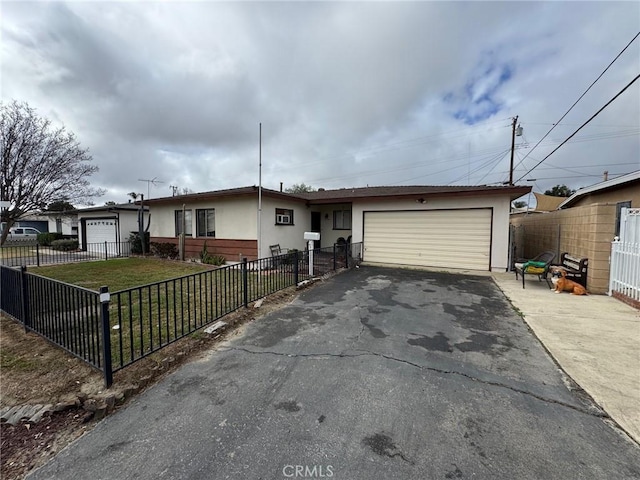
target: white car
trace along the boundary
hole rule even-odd
[[[14,227],[9,230],[9,234],[8,238],[17,240],[26,239],[37,239],[37,235],[42,233],[36,229],[32,227]]]

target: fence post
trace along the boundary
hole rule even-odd
[[[299,282],[299,251],[296,250],[294,253],[294,283],[296,286]]]
[[[349,264],[350,244],[345,243],[344,246],[345,261],[345,265],[346,269],[349,269]]]
[[[615,236],[611,244],[610,267],[609,284],[608,295],[612,296],[615,281],[618,277],[618,268],[619,262],[618,257],[619,237]]]
[[[336,243],[334,243],[333,246],[333,268],[334,272],[337,268],[337,256],[336,247]]]
[[[107,241],[104,242],[105,246],[105,261],[108,260],[108,250]]]
[[[110,333],[111,335],[109,310],[110,300],[110,294],[107,286],[102,286],[100,289],[101,315],[102,330],[103,364],[103,368],[105,387],[108,388],[112,385],[113,381],[111,346]]]
[[[30,317],[29,307],[28,284],[26,272],[27,272],[27,267],[23,265],[20,268],[21,296],[21,313],[23,325],[24,325],[25,333],[28,333],[30,325],[29,317]]]
[[[247,258],[245,257],[243,258],[242,267],[243,287],[244,293],[243,297],[244,303],[244,307],[247,308],[248,306],[248,285],[247,262]]]
[[[40,264],[40,258],[39,243],[36,244],[36,249],[37,265],[39,268]]]

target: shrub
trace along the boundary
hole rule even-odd
[[[199,256],[202,263],[208,263],[208,260],[210,256],[209,252],[208,254],[207,242],[205,241],[202,249],[200,252]]]
[[[37,236],[37,241],[39,245],[44,246],[50,246],[53,241],[62,239],[63,235],[59,233],[53,232],[47,233],[39,233]]]
[[[153,255],[161,258],[165,258],[174,259],[178,257],[179,253],[176,244],[171,243],[150,242],[150,251]]]
[[[61,239],[59,240],[55,240],[51,242],[51,248],[55,250],[64,251],[70,251],[77,250],[79,246],[78,240],[69,240]]]
[[[200,253],[200,259],[202,263],[207,264],[218,266],[225,265],[226,261],[225,257],[221,255],[213,255],[208,252],[207,245],[206,240]]]
[[[226,264],[226,258],[222,255],[210,255],[207,262],[205,262],[205,263],[217,266],[221,266]]]
[[[131,253],[136,254],[142,254],[142,243],[138,232],[131,232],[129,239],[131,246]],[[150,252],[150,236],[148,231],[144,233],[145,240],[146,252]]]

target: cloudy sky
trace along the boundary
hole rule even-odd
[[[108,192],[95,203],[126,201],[128,191],[148,192],[148,185],[138,179],[158,179],[149,189],[152,198],[171,195],[171,184],[195,192],[258,184],[259,126],[262,122],[262,186],[273,189],[298,183],[327,188],[375,185],[466,185],[495,184],[508,180],[512,117],[518,116],[524,134],[516,139],[514,179],[541,192],[559,183],[575,188],[598,183],[607,169],[612,177],[640,169],[640,80],[633,85],[586,127],[531,173],[531,169],[640,73],[640,38],[636,39],[568,115],[537,147],[533,148],[640,30],[639,2],[183,2],[3,1],[1,7],[1,100],[20,100],[74,132],[100,169],[91,182]]]

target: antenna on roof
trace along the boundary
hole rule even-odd
[[[165,183],[165,182],[157,180],[157,176],[152,179],[138,179],[138,181],[145,182],[147,182],[148,188],[148,192],[147,199],[151,198],[150,197],[150,186],[152,183],[155,187],[156,185]]]

